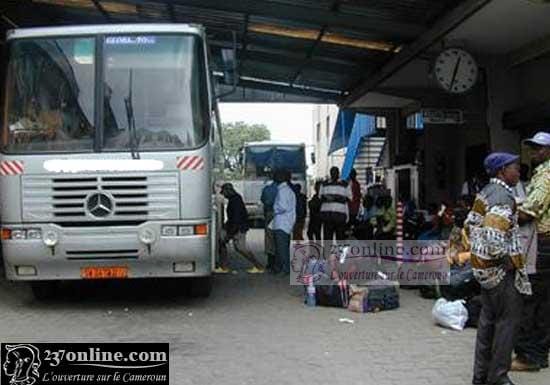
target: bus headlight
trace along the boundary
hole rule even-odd
[[[42,234],[40,229],[29,229],[27,232],[27,239],[40,239],[42,238]]]
[[[15,240],[19,240],[26,239],[27,237],[27,231],[23,229],[13,229],[11,233],[11,239]]]
[[[156,240],[156,235],[154,231],[150,229],[142,229],[144,230],[140,231],[139,236],[140,241],[144,243],[145,244],[149,245],[155,242]]]
[[[161,227],[161,235],[164,236],[169,237],[173,237],[178,235],[178,227],[174,225],[166,225]]]
[[[50,231],[45,233],[43,241],[46,246],[50,247],[54,247],[58,242],[58,237],[57,233],[53,232],[54,231]]]

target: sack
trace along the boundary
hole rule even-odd
[[[368,295],[368,288],[363,286],[350,285],[350,298],[348,308],[349,311],[361,313],[365,313],[368,309],[367,305]]]
[[[455,330],[461,331],[463,330],[468,319],[468,311],[461,300],[455,301],[448,301],[444,298],[441,298],[436,301],[432,311],[432,315],[435,322],[441,326]]]
[[[453,266],[451,269],[449,285],[441,285],[441,293],[444,298],[451,301],[462,299],[466,300],[480,294],[480,285],[474,277],[471,264],[468,263],[463,266]]]
[[[480,296],[476,296],[466,301],[465,306],[467,310],[468,314],[468,319],[466,323],[466,327],[478,328],[479,319],[482,307],[481,298]]]
[[[346,308],[348,307],[350,295],[349,290],[349,286],[347,285],[347,281],[342,280],[329,285],[324,285],[316,286],[316,304],[319,306]]]
[[[397,284],[393,282],[385,280],[378,281],[374,281],[368,285],[367,302],[367,312],[374,312],[395,309],[399,307],[399,293],[397,289]]]

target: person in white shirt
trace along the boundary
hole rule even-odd
[[[284,274],[289,274],[290,270],[290,244],[291,236],[296,219],[296,194],[290,186],[290,172],[283,170],[277,170],[274,175],[274,179],[278,186],[278,190],[273,209],[274,218],[268,226],[273,230],[275,243],[275,262],[273,268],[274,273],[282,272]]]

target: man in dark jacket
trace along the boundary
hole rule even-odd
[[[308,203],[309,213],[309,220],[307,232],[308,239],[311,241],[321,241],[321,226],[322,226],[320,213],[321,207],[321,200],[319,194],[321,186],[321,182],[317,181],[314,187],[315,193]]]
[[[223,238],[223,243],[226,244],[232,239],[236,251],[253,264],[253,268],[246,271],[250,273],[264,273],[262,264],[257,260],[253,254],[248,248],[246,244],[246,234],[249,229],[248,222],[248,215],[242,197],[234,189],[232,183],[225,183],[221,188],[221,192],[228,201],[227,208],[227,220],[224,226],[225,234]],[[225,261],[221,265],[226,265]]]
[[[303,234],[307,212],[307,199],[306,195],[301,192],[302,185],[298,184],[294,184],[292,187],[296,195],[296,222],[293,229],[293,240],[303,240]]]

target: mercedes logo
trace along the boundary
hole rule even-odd
[[[96,217],[105,217],[113,213],[113,208],[114,204],[112,199],[108,195],[101,193],[96,193],[89,196],[86,202],[86,208],[90,214]]]

